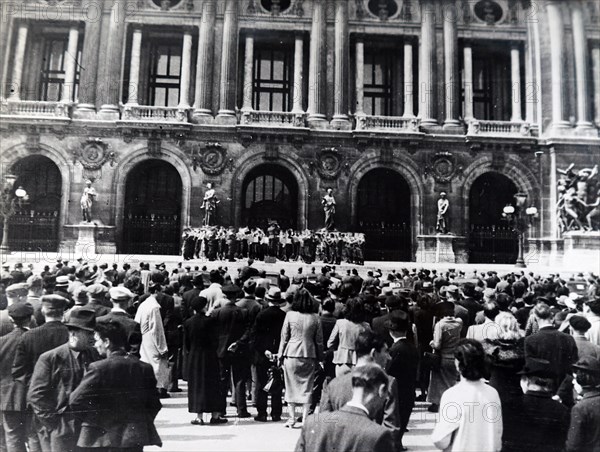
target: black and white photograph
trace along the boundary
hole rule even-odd
[[[596,0],[0,0],[0,452],[600,452],[600,2]]]

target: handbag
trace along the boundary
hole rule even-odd
[[[423,360],[425,364],[433,370],[439,370],[441,367],[441,359],[442,361],[441,355],[434,352],[424,352],[423,355]]]
[[[281,368],[275,365],[274,365],[269,368],[268,373],[268,378],[267,382],[262,390],[269,394],[279,393],[283,389],[284,385],[283,380],[283,372]]]

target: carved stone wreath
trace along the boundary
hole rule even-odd
[[[430,175],[439,183],[445,183],[450,182],[453,178],[462,174],[462,166],[457,164],[455,156],[449,152],[440,152],[435,154],[428,164],[425,167],[424,176]]]
[[[220,143],[208,143],[204,148],[200,150],[199,161],[199,165],[204,173],[208,175],[220,175],[225,169],[228,163],[226,150]]]
[[[338,177],[343,167],[341,158],[336,148],[328,148],[320,151],[317,157],[317,170],[322,179],[334,179]]]
[[[111,167],[114,163],[115,157],[115,153],[110,150],[110,145],[97,138],[90,138],[81,144],[81,147],[74,151],[74,158],[81,163],[84,168],[92,171],[99,170],[106,162],[111,161]]]

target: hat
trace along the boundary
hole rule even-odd
[[[128,288],[124,287],[114,287],[109,290],[109,295],[112,301],[118,302],[122,302],[129,301],[134,295]]]
[[[45,295],[41,297],[41,301],[42,305],[52,309],[65,309],[68,303],[67,299],[59,295],[53,294],[49,295]]]
[[[27,280],[28,285],[29,283],[30,288],[41,288],[43,285],[43,279],[41,276],[37,275],[31,275]]]
[[[431,292],[433,289],[433,284],[429,281],[424,281],[422,285],[422,290],[426,292]]]
[[[281,293],[281,290],[277,287],[273,286],[275,287],[270,287],[265,297],[266,300],[272,302],[279,303],[283,301]]]
[[[385,323],[385,327],[391,330],[396,331],[406,331],[409,325],[408,314],[402,310],[398,310],[393,312]]]
[[[6,295],[11,297],[26,296],[28,293],[29,285],[26,283],[16,283],[18,284],[13,284],[7,287],[6,290]]]
[[[401,302],[400,298],[394,295],[389,295],[391,296],[386,297],[385,302],[386,307],[391,310],[399,308],[401,306]]]
[[[554,376],[551,364],[548,360],[538,358],[528,357],[526,361],[525,365],[521,371],[516,373],[520,375],[535,376],[545,378],[550,378]]]
[[[57,276],[56,278],[55,287],[65,287],[69,285],[69,277],[67,276]]]
[[[577,363],[573,365],[574,368],[582,370],[597,376],[600,376],[600,360],[594,358],[590,356],[587,356],[580,359]]]
[[[88,331],[93,331],[96,324],[96,316],[94,310],[84,308],[80,309],[71,310],[69,317],[69,321],[64,324],[68,327],[80,329]]]
[[[452,284],[441,288],[440,291],[443,291],[447,293],[451,293],[457,295],[459,290],[458,286]]]
[[[22,319],[30,317],[34,311],[32,304],[28,302],[17,302],[19,303],[14,303],[8,307],[8,315],[14,319]]]
[[[573,329],[579,332],[587,332],[591,327],[591,323],[584,317],[580,315],[573,315],[568,321],[568,322]]]
[[[88,292],[92,298],[98,298],[102,299],[106,296],[105,295],[108,290],[108,288],[101,284],[97,283],[89,286],[87,289]]]
[[[246,292],[250,294],[253,294],[255,291],[257,284],[256,285],[256,280],[252,279],[249,279],[245,281],[243,285],[244,292]]]
[[[240,289],[237,285],[229,284],[230,285],[226,285],[222,288],[222,292],[227,296],[232,295],[236,295],[240,293]]]
[[[15,270],[17,268],[22,268],[23,266],[23,264],[19,262],[15,264],[14,266]]]

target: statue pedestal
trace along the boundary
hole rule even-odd
[[[416,261],[420,263],[468,263],[468,256],[466,242],[466,237],[462,236],[448,235],[436,234],[438,235],[421,235],[417,236],[417,241],[418,245],[416,255]]]
[[[567,268],[571,267],[575,269],[585,269],[588,271],[596,273],[600,272],[600,231],[590,231],[586,232],[578,231],[571,231],[563,234],[564,244],[563,266]]]
[[[71,225],[65,225],[67,238],[64,244],[72,253],[73,259],[81,258],[85,260],[90,260],[94,258],[98,255],[115,255],[117,251],[114,236],[115,226],[108,226],[101,224],[80,222],[82,223]],[[107,261],[109,256],[106,256]]]

